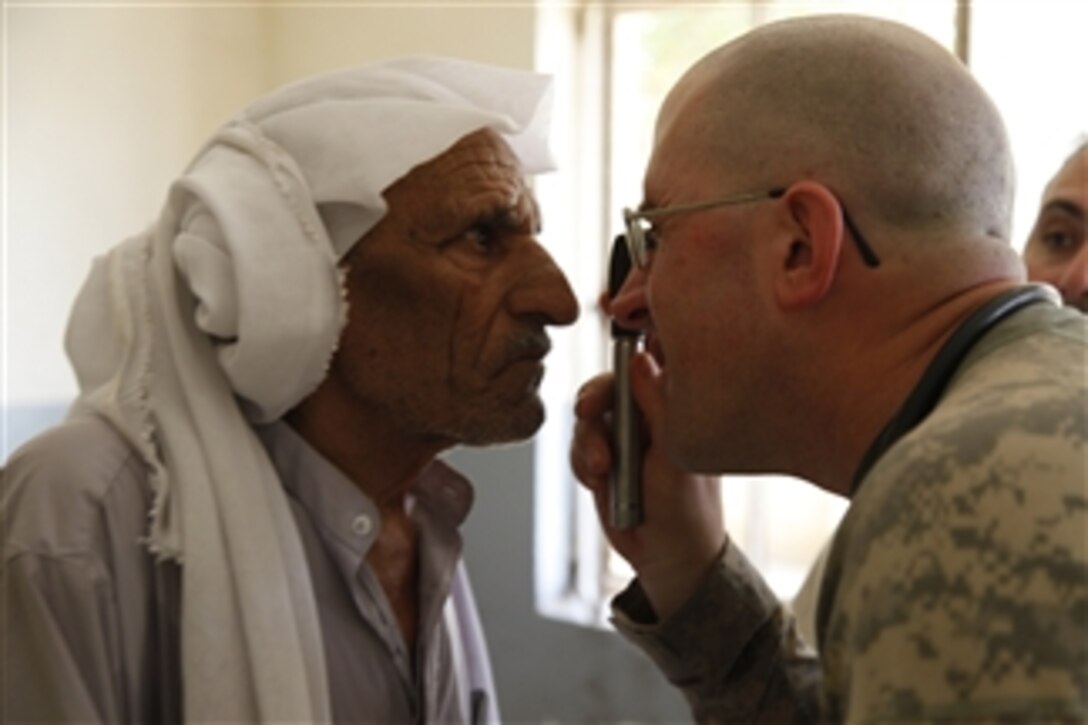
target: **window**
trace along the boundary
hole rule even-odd
[[[609,2],[543,3],[539,9],[538,67],[556,76],[555,148],[561,172],[538,179],[537,188],[545,218],[544,239],[570,276],[582,304],[583,319],[575,329],[558,334],[544,389],[551,417],[538,438],[536,462],[536,586],[538,607],[542,613],[592,625],[604,622],[608,600],[630,577],[626,564],[610,551],[600,532],[592,502],[569,473],[568,456],[574,391],[581,382],[609,366],[607,328],[603,319],[593,326],[597,295],[604,287],[608,243],[621,229],[619,209],[640,202],[642,177],[649,154],[653,120],[666,92],[692,62],[714,47],[761,24],[790,16],[843,11],[882,16],[912,25],[963,57],[973,52],[988,65],[973,68],[1007,115],[1025,91],[1040,95],[1040,78],[1061,72],[1030,71],[1023,53],[1034,47],[1049,66],[1056,64],[1051,33],[1025,32],[1020,3],[978,11],[963,0],[937,0],[907,3],[896,0],[760,0],[671,5],[613,0]],[[749,478],[727,476],[722,483],[726,524],[733,540],[756,562],[780,597],[792,598],[812,561],[845,510],[845,501],[792,478],[769,476]],[[1053,126],[1053,114],[1037,113],[1021,129],[1015,125],[1023,112],[1013,115],[1010,125],[1019,167],[1030,166],[1032,192],[1019,194],[1015,236],[1019,247],[1030,228],[1039,191],[1062,157],[1056,149],[1043,160],[1031,151],[1034,141],[1065,134],[1069,152],[1078,130],[1075,119],[1088,119],[1084,100],[1071,90],[1080,84],[1079,76],[1063,90],[1062,103],[1080,103],[1076,112],[1064,107],[1065,125]],[[1068,33],[1068,69],[1077,69],[1075,29],[1085,27],[1087,10],[1057,3],[1037,5],[1051,31]],[[1017,37],[1018,54],[1003,53],[1008,37]],[[975,22],[984,37],[967,34]],[[1020,63],[1014,74],[1007,63]]]

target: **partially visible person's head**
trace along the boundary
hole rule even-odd
[[[544,409],[537,392],[550,343],[544,327],[574,322],[578,306],[566,279],[536,238],[540,225],[538,209],[516,157],[498,134],[486,129],[461,138],[451,149],[411,170],[385,191],[388,213],[347,255],[348,322],[330,372],[361,408],[406,434],[429,437],[440,444],[486,444],[521,439],[533,434],[543,421]]]
[[[1088,313],[1088,211],[1088,140],[1069,156],[1044,189],[1038,216],[1024,249],[1023,256],[1030,280],[1049,283],[1058,288],[1066,304]]]
[[[667,97],[657,121],[654,147],[645,178],[644,207],[669,207],[742,193],[785,189],[779,198],[661,218],[654,225],[661,241],[646,279],[646,299],[666,365],[668,443],[678,462],[696,470],[723,470],[722,464],[759,470],[775,452],[759,449],[774,440],[767,403],[806,365],[805,341],[797,344],[798,322],[807,321],[806,334],[815,334],[817,317],[832,301],[837,312],[872,318],[907,299],[920,311],[961,290],[1021,266],[1009,243],[1014,174],[1005,127],[992,101],[953,55],[925,35],[896,23],[852,16],[817,16],[765,25],[708,54],[683,76]],[[815,248],[788,236],[821,219],[842,228],[842,246],[819,265],[823,287],[806,282]],[[856,231],[861,231],[881,262],[879,267],[862,266]],[[868,287],[841,287],[845,269]],[[881,296],[842,302],[848,295],[877,293]],[[821,351],[850,343],[824,339]],[[738,420],[753,421],[744,431],[735,431]],[[857,227],[841,227],[846,212]],[[824,379],[819,384],[830,387],[843,382]]]

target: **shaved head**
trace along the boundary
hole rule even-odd
[[[655,156],[668,152],[673,158],[659,162],[686,164],[691,169],[749,189],[772,188],[807,178],[823,182],[863,215],[889,229],[910,230],[911,234],[1008,243],[1014,176],[1006,130],[992,102],[955,56],[924,35],[897,23],[854,16],[819,16],[768,24],[705,56],[679,82],[663,105],[656,132]]]

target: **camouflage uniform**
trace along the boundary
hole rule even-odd
[[[785,609],[735,546],[730,545],[687,605],[666,622],[657,623],[637,581],[613,601],[614,623],[623,634],[646,651],[687,697],[698,721],[727,722],[849,721],[854,722],[983,721],[1088,722],[1088,320],[1075,311],[1036,304],[999,323],[978,342],[958,368],[934,411],[888,450],[865,475],[832,542],[816,617],[820,657],[802,644]]]

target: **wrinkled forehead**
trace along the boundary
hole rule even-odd
[[[521,163],[502,137],[490,130],[482,130],[463,137],[438,156],[415,167],[384,191],[390,222],[419,242],[436,243],[461,233],[478,224],[528,231],[540,228],[540,217]]]
[[[436,223],[448,223],[450,215],[476,214],[506,212],[536,216],[536,206],[525,178],[525,171],[514,152],[503,138],[492,129],[481,129],[463,137],[441,154],[415,167],[383,192],[391,210],[425,208],[433,210]]]
[[[492,129],[484,128],[464,136],[441,154],[413,168],[402,180],[425,183],[431,186],[452,182],[470,183],[479,179],[507,179],[521,183],[524,172],[519,161],[505,140]]]

